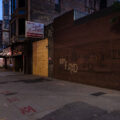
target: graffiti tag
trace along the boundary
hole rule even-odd
[[[78,71],[78,65],[74,63],[68,62],[65,58],[61,58],[60,57],[59,62],[60,65],[64,65],[64,69],[70,72],[71,73],[77,73]]]

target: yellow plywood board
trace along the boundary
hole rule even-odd
[[[47,48],[48,44],[48,39],[44,39],[46,40],[41,40],[33,43],[33,74],[35,75],[46,76],[47,78],[48,74],[48,46]]]

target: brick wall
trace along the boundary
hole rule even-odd
[[[110,12],[111,7],[109,10],[103,11],[84,18],[79,20],[75,22],[70,22],[71,20],[70,19],[73,13],[71,12],[66,14],[67,18],[66,18],[64,14],[64,19],[62,19],[62,24],[67,23],[69,24],[62,27],[64,28],[61,28],[61,24],[58,24],[58,21],[62,18],[59,18],[55,19],[55,23],[54,26],[55,30],[54,45],[54,77],[60,79],[87,84],[110,88],[119,89],[120,89],[120,74],[119,76],[120,68],[120,29],[118,29],[119,24],[119,20],[115,22],[111,22],[116,16],[120,16],[120,13],[115,11],[111,10],[113,12]]]

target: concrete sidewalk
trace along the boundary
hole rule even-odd
[[[51,79],[47,79],[42,77],[29,75],[24,75],[21,73],[17,73],[13,72],[3,71],[4,72],[0,72],[0,120],[120,120],[120,91],[111,90],[85,85],[79,84],[63,81]]]

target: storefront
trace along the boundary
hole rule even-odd
[[[4,68],[8,69],[12,70],[13,68],[12,54],[12,52],[11,47],[9,47],[5,49],[0,53],[1,58],[0,59],[0,66],[2,67],[6,67]]]
[[[3,68],[4,66],[4,58],[0,58],[0,68]]]
[[[24,60],[23,54],[24,48],[23,44],[19,44],[21,45],[14,45],[12,48],[12,60],[14,64],[14,71],[19,72],[23,72],[23,58]]]

